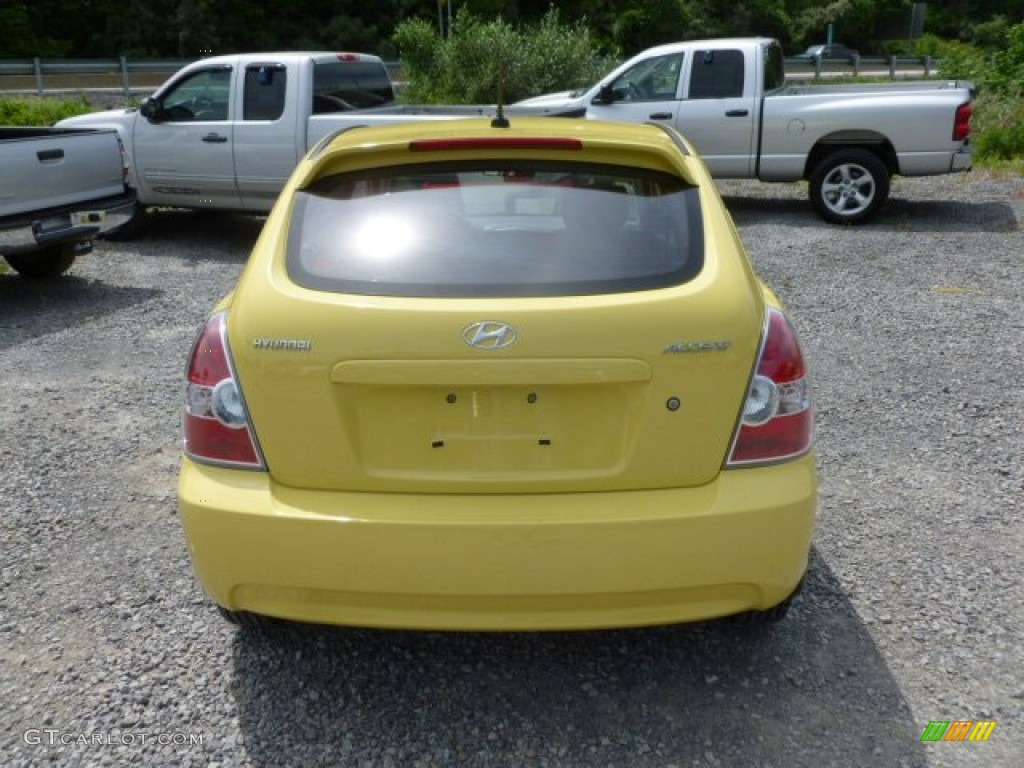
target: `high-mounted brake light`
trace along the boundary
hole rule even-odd
[[[969,137],[970,131],[970,121],[973,109],[969,102],[960,105],[956,110],[954,123],[953,138],[956,141],[964,141]]]
[[[336,57],[338,61],[346,62],[361,61],[359,54],[346,52],[344,53],[337,53]]]
[[[536,137],[497,136],[493,137],[473,137],[449,139],[424,139],[411,141],[408,148],[414,152],[463,150],[499,150],[514,149],[537,150],[561,150],[578,151],[583,149],[583,142],[577,138],[559,137]]]
[[[243,397],[231,364],[224,320],[224,312],[213,315],[201,331],[193,347],[188,366],[185,400],[184,427],[184,450],[187,456],[201,462],[253,469],[266,469],[252,431]]]
[[[740,422],[727,465],[733,467],[770,463],[801,456],[809,450],[813,439],[813,416],[807,372],[794,330],[780,310],[769,308],[767,315],[764,339],[755,373],[751,381]]]

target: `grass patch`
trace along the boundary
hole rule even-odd
[[[49,126],[64,118],[95,111],[84,96],[77,99],[56,99],[27,97],[7,98],[0,98],[0,125],[15,126]]]

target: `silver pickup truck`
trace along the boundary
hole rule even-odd
[[[126,164],[119,137],[116,131],[36,127],[0,127],[0,254],[14,270],[25,277],[46,278],[66,272],[78,255],[91,251],[93,238],[124,225],[134,209],[136,195],[126,184]]]
[[[866,219],[886,201],[891,174],[920,175],[967,170],[971,163],[967,136],[971,97],[967,85],[948,83],[799,89],[784,85],[783,57],[778,43],[765,37],[672,44],[643,52],[587,91],[542,97],[507,107],[506,114],[572,115],[615,120],[671,122],[698,147],[713,174],[721,178],[755,178],[767,181],[809,180],[814,207],[829,221],[851,223]],[[322,138],[343,128],[388,122],[443,119],[494,114],[495,106],[413,106],[393,104],[393,88],[381,59],[364,54],[304,53],[267,53],[220,56],[197,61],[179,71],[139,108],[98,113],[63,120],[59,125],[116,128],[124,141],[140,205],[268,211],[297,162]]]
[[[200,60],[181,69],[136,109],[113,110],[74,117],[58,122],[59,126],[117,129],[127,151],[131,183],[139,193],[136,215],[118,236],[129,236],[141,222],[145,207],[153,206],[268,212],[299,160],[324,136],[357,124],[439,118],[447,120],[464,110],[460,108],[400,108],[398,113],[376,114],[375,107],[393,108],[394,89],[383,60],[375,56],[351,53],[263,53],[220,56]]]
[[[966,82],[932,81],[824,86],[792,86],[785,82],[783,54],[777,41],[766,38],[737,38],[674,43],[650,49],[633,57],[590,88],[538,97],[518,103],[513,107],[539,109],[550,115],[571,115],[604,120],[670,123],[692,142],[715,178],[754,179],[769,182],[808,181],[810,202],[825,220],[835,223],[858,223],[870,217],[887,201],[892,175],[921,176],[967,171],[971,168],[970,123],[973,86]]]

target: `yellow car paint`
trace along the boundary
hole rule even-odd
[[[488,120],[458,120],[353,130],[316,149],[297,168],[266,223],[235,291],[222,302],[233,361],[268,471],[229,469],[183,459],[179,488],[180,513],[198,580],[214,601],[228,609],[306,621],[369,626],[466,630],[580,629],[689,621],[772,607],[789,597],[806,570],[818,492],[813,453],[767,466],[723,469],[760,345],[766,307],[779,307],[778,298],[758,280],[706,167],[683,140],[653,126],[541,118],[513,120],[512,129],[493,129]],[[583,150],[528,150],[523,157],[604,163],[669,172],[700,187],[705,253],[702,272],[686,283],[657,290],[578,296],[452,299],[341,294],[300,287],[289,279],[285,254],[294,194],[325,175],[418,162],[445,162],[496,155],[489,148],[412,154],[409,142],[425,139],[502,135],[579,138]],[[484,355],[462,342],[462,330],[479,320],[500,320],[516,326],[517,345]],[[261,347],[259,339],[298,340],[297,346]]]

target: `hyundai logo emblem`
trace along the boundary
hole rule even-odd
[[[463,330],[463,337],[468,345],[485,350],[495,350],[510,346],[517,340],[517,332],[510,324],[492,321],[485,321],[472,324]]]

